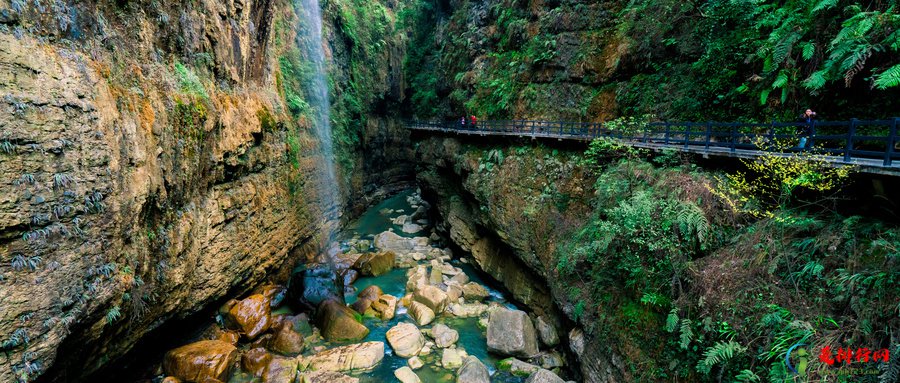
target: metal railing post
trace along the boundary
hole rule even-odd
[[[684,138],[683,146],[684,150],[687,150],[688,146],[689,146],[690,136],[692,132],[690,123],[686,123],[685,126],[684,135],[683,140]]]
[[[884,166],[891,166],[892,162],[892,158],[894,151],[894,147],[896,140],[896,138],[898,123],[900,123],[900,117],[896,117],[892,120],[889,133],[887,138],[885,154],[884,161]]]
[[[669,144],[670,128],[670,124],[669,122],[665,122],[665,123],[664,144],[667,145]]]
[[[707,125],[706,135],[705,144],[705,149],[709,151],[711,141],[712,129],[712,122],[708,120]]]
[[[736,152],[736,141],[737,137],[736,132],[737,128],[737,124],[732,123],[731,126],[731,146],[730,150],[732,153]]]
[[[851,159],[851,155],[853,150],[853,142],[856,131],[857,119],[853,118],[855,119],[851,119],[849,128],[847,133],[845,153],[844,154],[844,161],[848,163]]]

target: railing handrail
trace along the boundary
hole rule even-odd
[[[836,121],[756,122],[688,122],[657,121],[642,123],[611,126],[608,122],[520,120],[490,120],[478,121],[473,126],[469,120],[443,121],[412,121],[405,125],[411,129],[474,134],[499,134],[538,138],[578,139],[582,140],[606,137],[641,142],[639,143],[674,147],[681,147],[685,150],[692,146],[702,147],[708,152],[712,148],[723,148],[733,152],[740,150],[762,150],[753,141],[758,138],[781,139],[801,137],[800,142],[805,144],[791,149],[795,151],[809,150],[815,140],[819,143],[823,152],[839,156],[846,163],[852,163],[854,159],[883,159],[883,166],[891,166],[899,154],[895,147],[900,141],[897,136],[900,117],[889,119]],[[785,132],[784,128],[805,128],[801,131]],[[876,134],[871,128],[885,129],[884,134]]]

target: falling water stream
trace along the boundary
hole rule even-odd
[[[302,9],[305,17],[302,21],[300,31],[307,59],[312,70],[312,74],[306,86],[307,100],[312,110],[312,124],[319,144],[322,157],[320,164],[321,176],[316,184],[323,216],[323,227],[328,227],[339,218],[341,209],[338,204],[340,200],[340,191],[337,179],[334,161],[334,152],[330,111],[331,104],[327,78],[327,67],[322,35],[322,18],[319,0],[301,0]],[[327,229],[329,231],[328,242],[332,241],[335,230]]]

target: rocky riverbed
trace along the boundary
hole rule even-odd
[[[367,211],[343,233],[321,257],[321,264],[301,265],[294,272],[288,286],[266,285],[239,299],[230,300],[219,309],[216,321],[198,339],[186,340],[185,345],[167,352],[158,370],[157,380],[165,382],[309,382],[564,382],[565,359],[560,349],[558,332],[547,318],[531,315],[508,300],[504,293],[492,288],[464,258],[457,258],[432,230],[428,217],[429,205],[415,192],[409,191],[388,199]]]

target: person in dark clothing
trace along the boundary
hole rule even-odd
[[[808,139],[814,135],[814,123],[817,116],[815,112],[808,108],[800,117],[799,121],[805,124],[801,127],[800,136],[800,140],[798,146],[801,149],[807,149]]]

